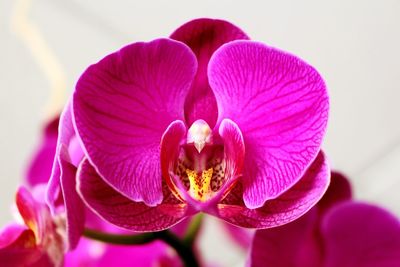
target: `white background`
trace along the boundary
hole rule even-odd
[[[356,198],[375,202],[392,210],[396,214],[400,216],[400,1],[274,1],[157,1],[87,1],[37,0],[28,5],[29,1],[2,1],[0,8],[0,219],[0,226],[11,220],[10,208],[17,185],[24,174],[24,167],[39,137],[40,126],[50,114],[60,108],[73,89],[75,82],[84,68],[127,43],[167,36],[182,23],[197,17],[207,17],[227,19],[239,26],[249,34],[252,38],[294,53],[306,60],[318,69],[327,82],[331,99],[330,121],[324,147],[335,168],[348,174],[355,187]],[[230,266],[239,262],[244,256],[228,242],[213,220],[207,223],[207,235],[201,242],[207,258]]]

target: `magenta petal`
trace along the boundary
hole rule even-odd
[[[151,231],[157,231],[166,229],[174,225],[183,219],[185,214],[185,205],[179,203],[171,196],[164,196],[164,202],[154,207],[150,207],[142,202],[135,202],[127,198],[116,191],[101,179],[98,175],[95,170],[90,164],[88,160],[84,160],[80,166],[78,172],[78,187],[82,197],[88,206],[102,218],[120,227],[134,231],[142,232]]]
[[[250,229],[239,227],[236,226],[228,223],[224,223],[223,225],[225,230],[228,232],[230,237],[241,247],[246,250],[249,249],[254,237],[254,233],[255,231]]]
[[[183,220],[170,229],[170,231],[171,231],[175,234],[181,238],[183,238],[187,232],[190,225],[191,225],[192,219],[195,217],[188,217]]]
[[[400,220],[381,208],[367,204],[350,202],[346,202],[331,209],[324,218],[322,224],[322,233],[325,243],[326,267],[334,267],[338,266],[345,267],[391,267],[400,266]]]
[[[238,176],[242,174],[243,162],[245,155],[245,146],[242,134],[237,124],[232,121],[228,119],[224,119],[221,123],[219,129],[219,133],[223,141],[224,145],[224,150],[226,165],[225,175],[230,179],[238,179]]]
[[[19,212],[26,225],[33,231],[36,237],[38,244],[42,240],[44,233],[47,229],[48,223],[48,218],[49,214],[45,208],[33,198],[32,194],[24,187],[19,187],[16,196],[16,204]]]
[[[270,228],[288,223],[296,219],[305,213],[318,202],[325,192],[329,184],[330,178],[330,170],[324,155],[321,151],[318,156],[306,172],[300,181],[291,188],[276,199],[266,201],[263,207],[252,209],[247,208],[241,197],[242,192],[239,183],[222,202],[219,206],[219,217],[228,222],[238,226],[250,228]]]
[[[185,102],[185,119],[188,126],[198,119],[203,119],[209,124],[212,129],[215,124],[217,119],[217,105],[214,94],[209,86],[207,74],[207,66],[210,59],[215,50],[225,43],[239,39],[248,39],[247,35],[238,27],[226,21],[215,19],[208,19],[205,18],[193,20],[179,27],[171,36],[171,38],[182,42],[188,45],[197,57],[198,65],[197,73],[191,88]]]
[[[77,249],[68,253],[65,258],[64,267],[72,267],[83,266],[87,267],[91,266],[96,267],[108,267],[112,266],[125,267],[130,267],[135,266],[146,267],[165,266],[160,264],[163,257],[172,257],[171,252],[166,244],[160,241],[156,241],[148,244],[137,246],[127,246],[107,244],[86,239],[82,239]]]
[[[186,134],[186,127],[184,123],[180,120],[176,120],[169,125],[163,135],[161,139],[161,149],[160,154],[162,175],[166,183],[173,192],[177,197],[181,198],[179,187],[175,180],[171,179],[173,175],[170,174],[170,168],[176,161],[179,155],[180,146]]]
[[[10,224],[3,228],[0,233],[0,248],[3,248],[11,245],[18,240],[18,239],[26,230],[31,231],[32,234],[34,233],[26,227],[26,226],[18,224]],[[36,238],[33,234],[33,240]]]
[[[57,143],[57,147],[56,156],[54,159],[52,171],[48,184],[46,198],[50,208],[54,211],[57,205],[56,203],[60,196],[60,177],[61,173],[60,166],[58,160],[58,156],[60,153],[59,149],[60,149],[62,145],[69,147],[71,140],[75,136],[75,132],[72,121],[71,107],[71,103],[69,100],[60,116],[58,132],[59,132]]]
[[[0,234],[0,253],[0,262],[1,266],[8,267],[27,266],[31,266],[35,263],[43,256],[43,252],[36,245],[36,240],[35,235],[33,231],[27,228],[23,229],[19,227],[15,226],[7,229]],[[5,242],[4,238],[9,239]],[[50,265],[45,265],[42,267],[49,266]]]
[[[210,214],[214,214],[214,203],[218,203],[227,194],[228,194],[231,188],[235,186],[242,174],[243,164],[245,152],[245,147],[243,137],[241,132],[237,125],[232,121],[228,119],[224,119],[221,123],[219,129],[219,134],[223,142],[224,146],[224,155],[226,164],[225,173],[226,180],[223,186],[210,202],[209,205],[204,206],[203,210],[210,213]]]
[[[15,257],[20,253],[26,253],[23,251],[17,251],[20,249],[30,248],[31,249],[40,248],[41,253],[34,263],[27,264],[21,266],[59,266],[59,264],[62,260],[63,242],[61,237],[57,231],[53,219],[47,206],[43,203],[41,203],[34,199],[31,193],[23,187],[20,187],[17,192],[16,199],[16,203],[18,210],[26,225],[32,233],[32,235],[26,231],[27,236],[23,238],[19,237],[22,243],[14,246],[17,248]]]
[[[349,180],[342,174],[338,172],[332,171],[331,174],[331,181],[328,188],[326,192],[322,198],[318,203],[318,207],[321,213],[325,212],[331,207],[336,205],[342,201],[351,200],[352,196],[351,186]]]
[[[76,190],[76,168],[70,161],[67,148],[61,144],[59,159],[58,157],[61,171],[61,178],[62,190],[64,201],[67,222],[66,227],[67,227],[68,249],[70,250],[75,248],[82,234],[84,229],[85,217],[85,208],[83,203],[81,199]]]
[[[217,99],[219,115],[218,121],[228,118],[237,123],[243,134],[246,147],[246,154],[244,172],[244,200],[248,208],[257,208],[262,206],[266,200],[275,198],[298,181],[317,155],[326,129],[329,105],[327,92],[324,82],[315,69],[297,57],[257,42],[247,41],[235,41],[223,46],[215,52],[209,63],[208,70],[209,81]]]
[[[43,131],[42,139],[40,143],[29,164],[26,175],[26,181],[30,186],[34,186],[41,183],[47,183],[49,178],[51,174],[55,153],[56,152],[58,132],[59,117],[57,116],[48,123]]]
[[[38,238],[38,223],[42,226],[41,219],[36,203],[30,194],[25,188],[22,187],[18,189],[16,200],[17,206],[27,225],[30,229],[25,226],[14,224],[8,226],[0,232],[0,265],[5,267],[24,266],[33,266],[44,254],[41,249],[37,246]],[[49,266],[51,265],[43,265],[43,267]]]
[[[170,251],[168,245],[160,241],[156,241],[149,244],[138,246],[116,246],[114,245],[108,246],[102,259],[99,263],[99,267],[107,267],[112,266],[129,267],[133,266],[131,262],[135,262],[137,266],[142,267],[154,267],[158,266],[173,267],[178,267],[182,266],[182,265],[178,257],[174,255],[174,252]],[[164,258],[175,258],[177,261],[176,265],[164,265],[161,263]],[[126,259],[131,259],[131,261],[127,261]]]
[[[77,130],[89,159],[100,175],[113,187],[127,197],[135,201],[143,201],[148,205],[154,206],[162,202],[162,180],[159,157],[160,151],[159,147],[162,134],[171,122],[184,117],[183,111],[184,101],[196,71],[197,66],[195,57],[188,47],[180,42],[166,39],[160,39],[147,43],[134,43],[123,48],[119,51],[106,57],[86,70],[78,81],[73,99],[73,111]]]
[[[48,258],[39,248],[29,249],[21,247],[21,248],[0,249],[0,258],[1,266],[6,267],[23,267],[27,266],[32,267],[52,267],[55,265],[50,265],[49,261],[44,265],[37,265],[38,260],[42,257]]]
[[[274,267],[321,267],[322,253],[322,244],[319,243],[317,229],[319,221],[316,208],[295,221],[280,227],[256,231],[252,245],[251,253],[249,259],[248,266],[255,267],[273,266]]]

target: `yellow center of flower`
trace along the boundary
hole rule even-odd
[[[194,170],[186,169],[186,173],[190,183],[189,194],[194,198],[200,201],[204,201],[208,199],[209,195],[212,193],[210,185],[211,183],[211,179],[213,175],[213,168],[208,168],[210,169],[204,170],[200,173],[198,173]]]

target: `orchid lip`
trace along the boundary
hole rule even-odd
[[[202,207],[220,200],[225,197],[232,187],[226,187],[227,184],[233,185],[230,180],[235,180],[241,174],[243,157],[236,158],[232,155],[237,154],[242,155],[243,150],[243,146],[237,146],[238,151],[234,151],[235,147],[234,143],[237,138],[224,132],[213,131],[204,120],[197,120],[190,126],[188,130],[182,121],[172,123],[168,128],[164,134],[161,144],[162,161],[163,175],[173,194],[182,201],[197,206]]]

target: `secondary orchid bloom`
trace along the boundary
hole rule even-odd
[[[77,176],[79,193],[84,200],[97,214],[113,224],[133,231],[154,231],[169,228],[186,217],[201,211],[211,214],[235,225],[252,228],[265,228],[277,226],[296,219],[307,211],[321,198],[329,183],[329,168],[320,147],[326,128],[329,104],[325,84],[315,69],[297,57],[258,42],[250,41],[245,33],[234,25],[220,20],[200,19],[189,22],[178,29],[167,39],[159,39],[146,43],[134,43],[106,57],[86,70],[78,81],[72,100],[65,109],[61,118],[58,159],[68,158],[73,140],[79,139],[85,157],[79,164]],[[53,175],[49,187],[49,202],[54,202],[57,185],[60,181],[59,176]],[[57,165],[53,174],[63,173]]]
[[[52,217],[48,208],[46,205],[36,200],[29,191],[22,187],[18,191],[16,197],[16,204],[25,225],[13,224],[5,228],[0,234],[0,259],[1,265],[6,267],[25,266],[48,267],[61,266],[63,262],[64,246],[64,242],[61,234],[65,231],[62,219],[56,220]]]
[[[305,215],[296,221],[280,227],[256,231],[248,266],[257,267],[265,266],[282,267],[286,266],[333,267],[339,266],[344,267],[394,267],[400,265],[400,220],[383,209],[373,205],[351,201],[351,191],[347,180],[339,174],[335,173],[332,176],[332,183],[326,195],[318,204]]]
[[[176,254],[174,250],[169,247],[161,241],[156,241],[149,244],[133,246],[122,246],[107,244],[82,238],[75,250],[68,252],[65,256],[64,267],[106,267],[110,266],[129,267],[133,266],[144,267],[152,267],[156,266],[167,267],[181,267],[183,265],[180,259]]]

